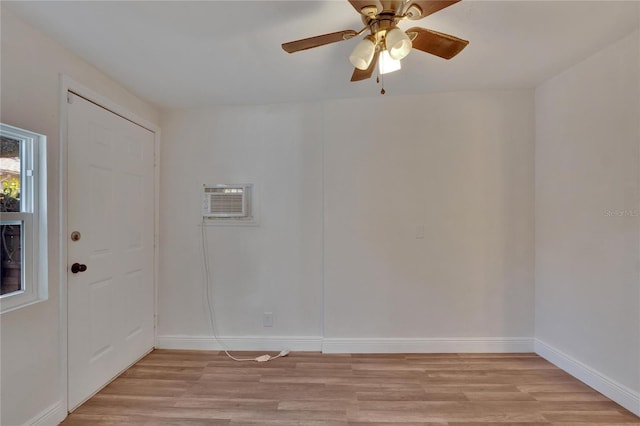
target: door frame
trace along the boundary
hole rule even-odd
[[[68,188],[67,184],[68,172],[67,156],[68,152],[67,128],[68,120],[68,113],[67,92],[71,91],[95,104],[116,114],[154,133],[154,242],[154,258],[153,277],[154,299],[153,307],[154,323],[154,344],[153,348],[157,347],[158,266],[159,252],[159,165],[160,143],[161,130],[159,126],[137,115],[106,97],[79,83],[66,75],[60,73],[59,124],[59,165],[60,169],[59,178],[59,231],[58,235],[59,243],[59,286],[58,290],[59,294],[59,379],[60,387],[59,391],[65,412],[69,413],[68,386],[68,294],[67,290],[68,258],[67,254],[68,244],[68,225],[67,221],[68,207]]]

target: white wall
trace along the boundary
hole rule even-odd
[[[201,192],[203,184],[228,183],[254,183],[257,205],[258,226],[206,226],[205,230],[208,246],[214,305],[218,322],[217,333],[222,336],[254,336],[319,337],[322,333],[322,109],[318,104],[292,104],[283,106],[243,107],[198,111],[173,111],[163,117],[162,175],[161,180],[161,240],[159,314],[159,334],[163,343],[168,336],[211,336],[203,284]],[[273,312],[274,327],[263,328],[263,312]]]
[[[544,348],[558,351],[559,356],[582,363],[607,380],[631,390],[638,397],[640,390],[640,341],[639,230],[640,110],[639,35],[637,31],[539,86],[536,91],[535,217],[536,255],[535,272],[536,288],[535,313],[536,337]],[[640,401],[635,411],[640,414]]]
[[[1,413],[0,424],[7,426],[20,425],[59,403],[61,398],[59,375],[60,358],[59,349],[59,300],[58,296],[59,230],[59,74],[63,73],[123,106],[139,116],[155,123],[159,123],[159,114],[154,108],[135,97],[120,85],[19,19],[3,6],[1,12],[1,110],[0,120],[5,123],[47,135],[48,147],[48,165],[49,281],[49,300],[20,310],[4,314],[0,317],[1,349]]]
[[[221,182],[254,182],[260,195],[260,226],[256,227],[207,227],[219,335],[234,337],[261,336],[320,337],[324,315],[324,338],[533,338],[533,92],[517,91],[392,97],[293,105],[229,108],[205,111],[170,111],[163,117],[161,255],[160,310],[159,332],[163,346],[180,346],[179,338],[209,335],[203,296],[200,239],[200,184]],[[274,328],[262,327],[262,312],[275,312]],[[425,239],[415,239],[415,225],[425,226]]]
[[[327,105],[325,132],[325,338],[496,338],[529,337],[533,336],[533,100],[531,91],[454,93],[338,101]],[[416,227],[424,227],[424,239],[416,239]]]

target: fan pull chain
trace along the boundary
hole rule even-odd
[[[377,83],[381,83],[382,85],[380,93],[383,95],[387,92],[385,91],[384,86],[384,76],[380,74],[377,75],[376,81]]]

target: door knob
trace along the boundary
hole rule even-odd
[[[83,264],[75,263],[71,266],[71,272],[75,274],[79,272],[83,272],[87,270],[87,266]]]

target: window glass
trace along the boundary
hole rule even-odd
[[[0,140],[0,212],[21,212],[20,200],[21,182],[21,141],[2,136]]]
[[[2,244],[0,252],[0,295],[23,291],[23,259],[22,255],[23,237],[23,223],[19,221],[2,221],[3,225],[0,225],[0,240]]]

